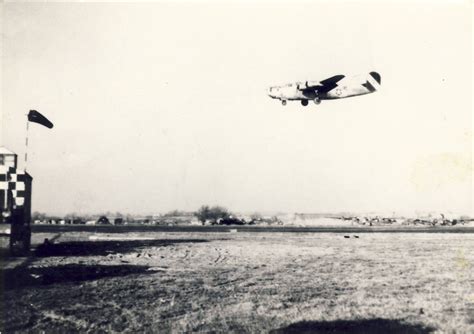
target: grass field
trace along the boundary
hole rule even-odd
[[[71,232],[34,233],[34,243],[39,244],[44,238],[55,239],[53,245],[36,249],[35,255],[20,262],[7,262],[3,274],[2,332],[104,332],[117,331],[140,332],[264,332],[365,333],[369,332],[408,333],[438,332],[443,333],[474,333],[474,233],[373,233],[345,234],[337,233],[165,232],[137,232],[115,233]]]

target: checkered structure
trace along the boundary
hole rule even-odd
[[[2,209],[8,209],[12,203],[17,206],[23,206],[25,202],[25,185],[26,177],[25,172],[12,167],[0,166],[0,205]]]

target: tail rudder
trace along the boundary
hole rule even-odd
[[[381,78],[380,74],[374,71],[369,73],[372,78],[380,85],[381,85]]]

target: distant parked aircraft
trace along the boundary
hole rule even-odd
[[[371,72],[367,75],[361,75],[349,77],[342,75],[337,75],[321,81],[309,81],[292,83],[281,86],[273,86],[268,89],[268,94],[271,98],[281,100],[282,104],[286,105],[287,101],[295,100],[299,100],[303,106],[307,106],[310,99],[318,104],[323,100],[338,99],[367,94],[371,93],[379,89],[381,82],[381,77],[379,73],[375,72]]]

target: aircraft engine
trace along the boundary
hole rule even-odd
[[[307,81],[306,84],[308,88],[310,87],[314,87],[320,85],[320,82],[318,81]]]
[[[305,89],[317,86],[320,84],[318,81],[306,81],[303,83],[298,84],[298,89]]]

